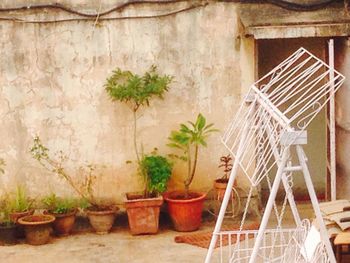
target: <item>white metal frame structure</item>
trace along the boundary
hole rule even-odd
[[[250,90],[224,135],[222,139],[224,144],[232,154],[234,161],[227,188],[222,203],[205,262],[210,263],[216,243],[220,241],[220,262],[247,262],[251,263],[262,262],[327,262],[336,263],[335,259],[323,220],[307,163],[307,158],[302,146],[307,143],[307,133],[306,128],[319,112],[323,109],[330,99],[345,80],[344,76],[339,73],[302,47],[270,72],[251,86]],[[316,217],[317,223],[321,237],[321,241],[310,257],[305,256],[306,240],[310,228],[308,223],[301,219],[293,195],[293,175],[303,175]],[[238,173],[243,173],[248,179],[250,183],[250,191],[241,222],[240,231],[221,232],[221,228],[234,181]],[[263,180],[267,181],[270,193],[260,225],[259,230],[243,230],[251,196],[254,190]],[[295,220],[295,229],[283,229],[283,217],[288,202]],[[285,197],[282,208],[279,210],[276,204],[276,197],[281,181],[285,192]],[[267,228],[270,216],[273,211],[277,220],[277,225],[272,229]],[[222,239],[225,235],[228,239],[227,254],[227,260],[222,256],[223,246]],[[276,174],[273,183],[270,173]]]

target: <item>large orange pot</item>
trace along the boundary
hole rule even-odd
[[[179,191],[175,191],[164,194],[164,198],[168,205],[168,211],[176,231],[187,232],[194,231],[200,228],[201,222],[203,206],[206,195],[206,193],[190,192],[190,198],[186,199],[184,197],[184,192]]]

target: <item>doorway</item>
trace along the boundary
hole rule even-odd
[[[327,61],[327,38],[296,38],[294,39],[269,39],[257,40],[257,78],[259,79],[275,67],[282,61],[288,57],[301,47],[303,47],[324,61]],[[308,134],[308,143],[303,147],[308,157],[308,164],[314,186],[319,199],[324,199],[327,186],[327,112],[324,108],[311,123],[307,130]],[[294,182],[293,191],[296,200],[308,200],[309,198],[307,189],[304,182],[304,179],[301,173],[295,173],[293,181]],[[263,194],[268,192],[268,185],[264,181],[261,191],[263,200],[267,198]],[[279,199],[284,198],[284,191],[279,191]],[[274,174],[272,170],[270,177],[274,179]]]

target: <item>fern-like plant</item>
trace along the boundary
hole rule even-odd
[[[153,195],[157,196],[161,193],[167,190],[167,184],[171,176],[172,170],[172,164],[165,157],[158,155],[145,155],[141,162],[141,168],[146,177],[146,197]]]

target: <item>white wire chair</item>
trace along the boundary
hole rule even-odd
[[[302,47],[265,76],[252,85],[245,99],[222,138],[223,143],[233,156],[234,162],[229,181],[205,262],[209,263],[217,240],[224,235],[246,235],[245,241],[241,242],[233,247],[229,246],[229,260],[225,261],[221,257],[221,262],[304,262],[336,262],[331,248],[307,165],[307,158],[303,150],[302,145],[307,143],[307,127],[315,117],[324,107],[345,80],[345,77]],[[322,242],[312,258],[302,259],[302,248],[305,236],[309,230],[300,218],[293,194],[293,174],[302,171],[320,229]],[[220,230],[230,194],[230,190],[239,170],[246,176],[250,183],[250,190],[246,207],[242,217],[240,231],[227,233]],[[265,178],[270,192],[263,217],[258,231],[243,230],[249,204],[249,200],[254,188],[258,187]],[[284,229],[282,224],[287,204],[289,203],[296,225],[295,229]],[[277,206],[275,201],[278,189],[281,181],[286,194],[280,211]],[[267,224],[273,210],[278,221],[274,229],[267,229]],[[293,159],[291,151],[295,151],[297,165]],[[269,177],[272,172],[276,174],[274,181]],[[270,244],[266,244],[266,238],[271,238]],[[239,256],[243,253],[245,257]]]

